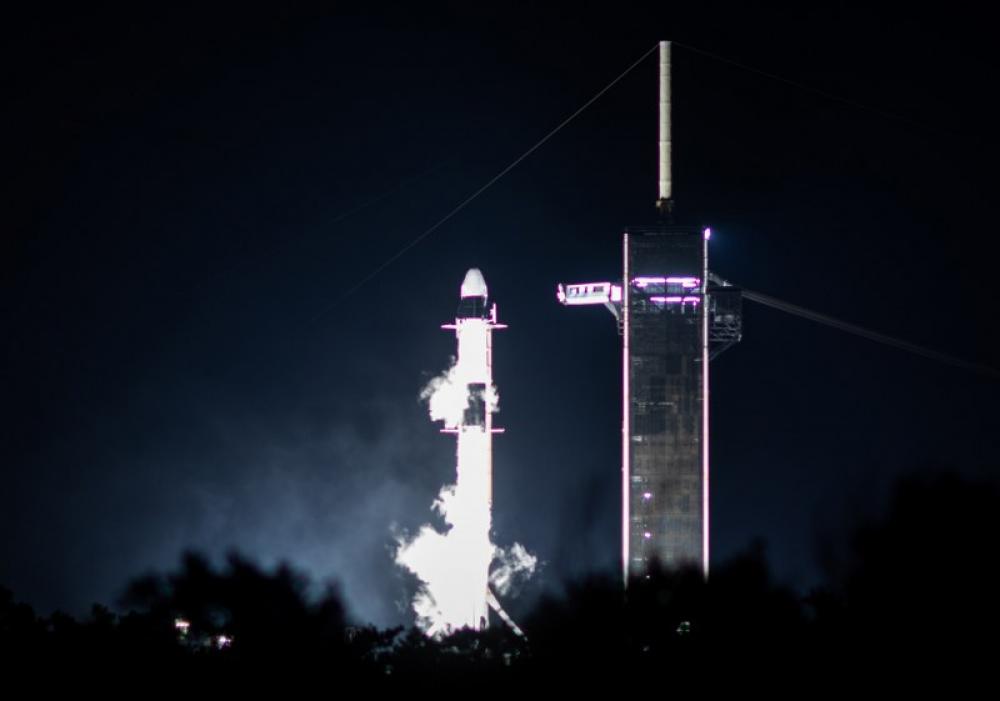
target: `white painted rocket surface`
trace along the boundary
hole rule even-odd
[[[490,567],[497,557],[508,557],[504,579],[513,571],[532,571],[536,560],[517,545],[508,553],[491,542],[492,482],[492,435],[503,430],[493,428],[493,414],[498,410],[498,399],[492,376],[492,331],[507,327],[497,322],[496,305],[488,306],[488,289],[479,269],[469,269],[461,286],[459,306],[454,323],[441,327],[455,331],[457,342],[456,362],[447,373],[431,382],[421,396],[428,401],[430,418],[444,423],[443,432],[456,434],[456,483],[443,488],[433,506],[446,522],[447,530],[441,533],[428,524],[413,538],[402,541],[396,561],[417,575],[422,584],[413,604],[420,626],[430,635],[436,636],[464,628],[482,630],[488,626],[491,607],[517,631],[517,627],[506,616],[490,588]]]
[[[442,327],[455,330],[457,346],[454,381],[458,388],[464,389],[465,403],[457,424],[445,426],[444,431],[456,433],[457,442],[457,471],[456,496],[461,495],[455,506],[465,512],[454,515],[452,536],[461,542],[460,549],[466,557],[465,562],[456,562],[456,577],[465,580],[468,599],[463,605],[465,611],[455,611],[460,620],[453,622],[453,627],[466,627],[478,630],[487,628],[489,605],[489,569],[494,556],[494,548],[490,539],[492,512],[492,434],[503,430],[493,428],[493,415],[497,407],[497,395],[492,376],[492,331],[507,327],[498,323],[496,305],[488,306],[488,289],[480,269],[473,268],[467,272],[460,290],[460,303],[455,322]]]

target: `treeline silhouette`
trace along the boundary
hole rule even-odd
[[[13,675],[37,662],[55,669],[81,664],[94,668],[142,670],[185,678],[247,679],[277,671],[344,683],[447,684],[454,689],[525,689],[542,680],[576,690],[615,680],[620,689],[642,687],[688,690],[719,683],[833,684],[874,677],[916,684],[945,674],[964,679],[982,675],[994,665],[1000,583],[996,565],[1000,496],[994,484],[938,473],[899,482],[884,517],[857,528],[842,555],[831,562],[826,584],[804,597],[775,583],[767,569],[761,545],[714,569],[707,582],[697,571],[656,569],[647,577],[634,579],[625,592],[618,577],[594,577],[571,584],[564,595],[545,598],[521,624],[528,639],[515,637],[500,621],[482,634],[463,630],[436,641],[411,628],[378,629],[352,623],[335,588],[317,599],[307,595],[308,581],[285,566],[270,573],[235,555],[219,570],[197,555],[186,555],[178,573],[133,580],[119,603],[122,615],[98,604],[84,621],[59,613],[44,618],[0,588],[0,659]]]

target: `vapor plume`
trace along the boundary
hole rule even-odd
[[[413,538],[399,537],[396,563],[417,576],[421,584],[412,603],[419,627],[428,635],[437,637],[464,627],[486,627],[487,611],[477,609],[470,602],[487,601],[491,583],[499,594],[507,594],[516,578],[531,576],[537,560],[519,543],[505,550],[493,544],[490,539],[492,490],[491,459],[491,434],[486,430],[463,427],[463,415],[475,401],[466,368],[459,359],[446,371],[429,382],[420,393],[420,399],[427,403],[430,419],[444,423],[445,429],[460,432],[457,455],[456,482],[442,487],[431,508],[446,522],[443,533],[430,524],[424,524]],[[489,384],[482,396],[486,412],[495,413],[498,407],[496,388]],[[490,574],[491,564],[497,565]]]

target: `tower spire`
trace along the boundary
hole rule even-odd
[[[659,164],[657,209],[661,216],[669,217],[673,209],[672,190],[671,122],[671,51],[670,42],[662,40],[659,44],[659,137],[658,142]]]

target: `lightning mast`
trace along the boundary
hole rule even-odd
[[[657,209],[664,218],[672,212],[671,131],[671,93],[670,70],[671,62],[670,43],[662,40],[659,44],[659,128],[658,151],[659,156]]]
[[[711,284],[707,266],[710,229],[674,224],[671,124],[670,42],[659,42],[658,222],[653,226],[627,227],[622,238],[622,284],[606,282],[557,286],[558,300],[566,306],[602,304],[614,314],[622,340],[622,532],[622,571],[626,584],[631,576],[645,576],[655,563],[669,567],[696,565],[707,575],[709,559],[709,466],[708,361],[739,340],[741,333],[741,300],[739,288]]]

